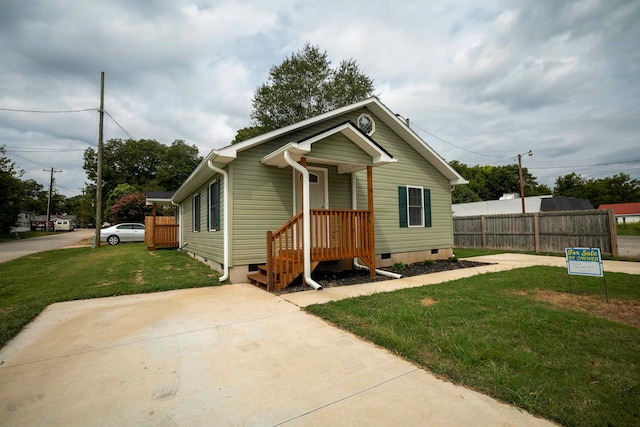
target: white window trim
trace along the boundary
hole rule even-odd
[[[407,224],[408,228],[425,228],[424,219],[425,214],[424,197],[424,188],[422,187],[406,185],[407,197]],[[409,190],[412,189],[419,189],[420,191],[421,208],[420,223],[419,225],[412,225],[411,222],[410,207],[411,209]]]
[[[360,130],[360,120],[362,117],[366,117],[371,121],[372,127],[371,132],[365,134],[369,136],[370,136],[374,134],[376,129],[375,128],[375,121],[371,115],[366,113],[363,113],[358,116],[356,125]]]
[[[217,179],[213,179],[215,180],[211,181],[208,187],[208,204],[207,208],[208,220],[208,231],[221,231],[218,229],[212,228],[213,223],[213,219],[212,214],[213,212],[211,208],[212,194],[211,195],[212,186],[219,180]]]

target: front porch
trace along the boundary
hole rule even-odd
[[[364,210],[304,208],[288,221],[275,231],[266,231],[266,263],[258,267],[258,272],[247,275],[251,283],[264,286],[270,291],[276,291],[285,288],[301,275],[305,268],[305,248],[309,251],[310,263],[310,274],[322,261],[334,261],[359,258],[369,269],[371,277],[375,277],[375,243],[373,206],[372,165],[367,168],[367,190],[368,208]],[[309,216],[309,246],[305,246],[304,216],[307,211]],[[302,158],[300,164],[306,168],[306,158]],[[308,198],[300,198],[308,202]],[[301,193],[306,190],[300,188]]]

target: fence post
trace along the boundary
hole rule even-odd
[[[535,252],[541,252],[540,247],[540,227],[539,220],[540,220],[538,212],[534,212],[534,238]]]
[[[487,235],[486,237],[487,231],[486,220],[486,216],[482,215],[484,216],[481,216],[481,234],[482,248],[485,249],[487,248]]]
[[[619,255],[617,240],[617,230],[615,216],[615,212],[613,209],[609,209],[608,211],[609,232],[612,254],[612,256],[616,257],[620,256]]]

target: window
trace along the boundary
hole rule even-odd
[[[196,194],[193,198],[192,204],[193,206],[193,210],[192,218],[193,220],[192,229],[195,233],[200,231],[200,221],[201,217],[200,208],[200,194]]]
[[[372,118],[369,114],[362,114],[358,117],[357,122],[358,128],[367,135],[372,135],[375,131],[375,123]]]
[[[209,231],[216,231],[220,230],[220,180],[216,180],[210,184],[209,189],[209,195],[208,218],[208,227]]]
[[[421,187],[401,186],[398,189],[399,211],[399,220],[401,228],[410,227],[432,227],[431,214],[431,207],[430,190]]]
[[[422,188],[411,187],[407,187],[408,203],[408,227],[421,227],[424,225],[423,204],[423,197]]]

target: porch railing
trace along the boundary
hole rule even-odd
[[[311,209],[311,263],[317,265],[318,262],[346,259],[358,257],[369,260],[373,257],[374,247],[374,239],[371,221],[371,212],[364,210],[337,210]],[[301,211],[276,231],[267,231],[267,273],[268,283],[267,287],[269,291],[282,289],[288,285],[303,272],[304,267],[303,240],[303,216]]]

